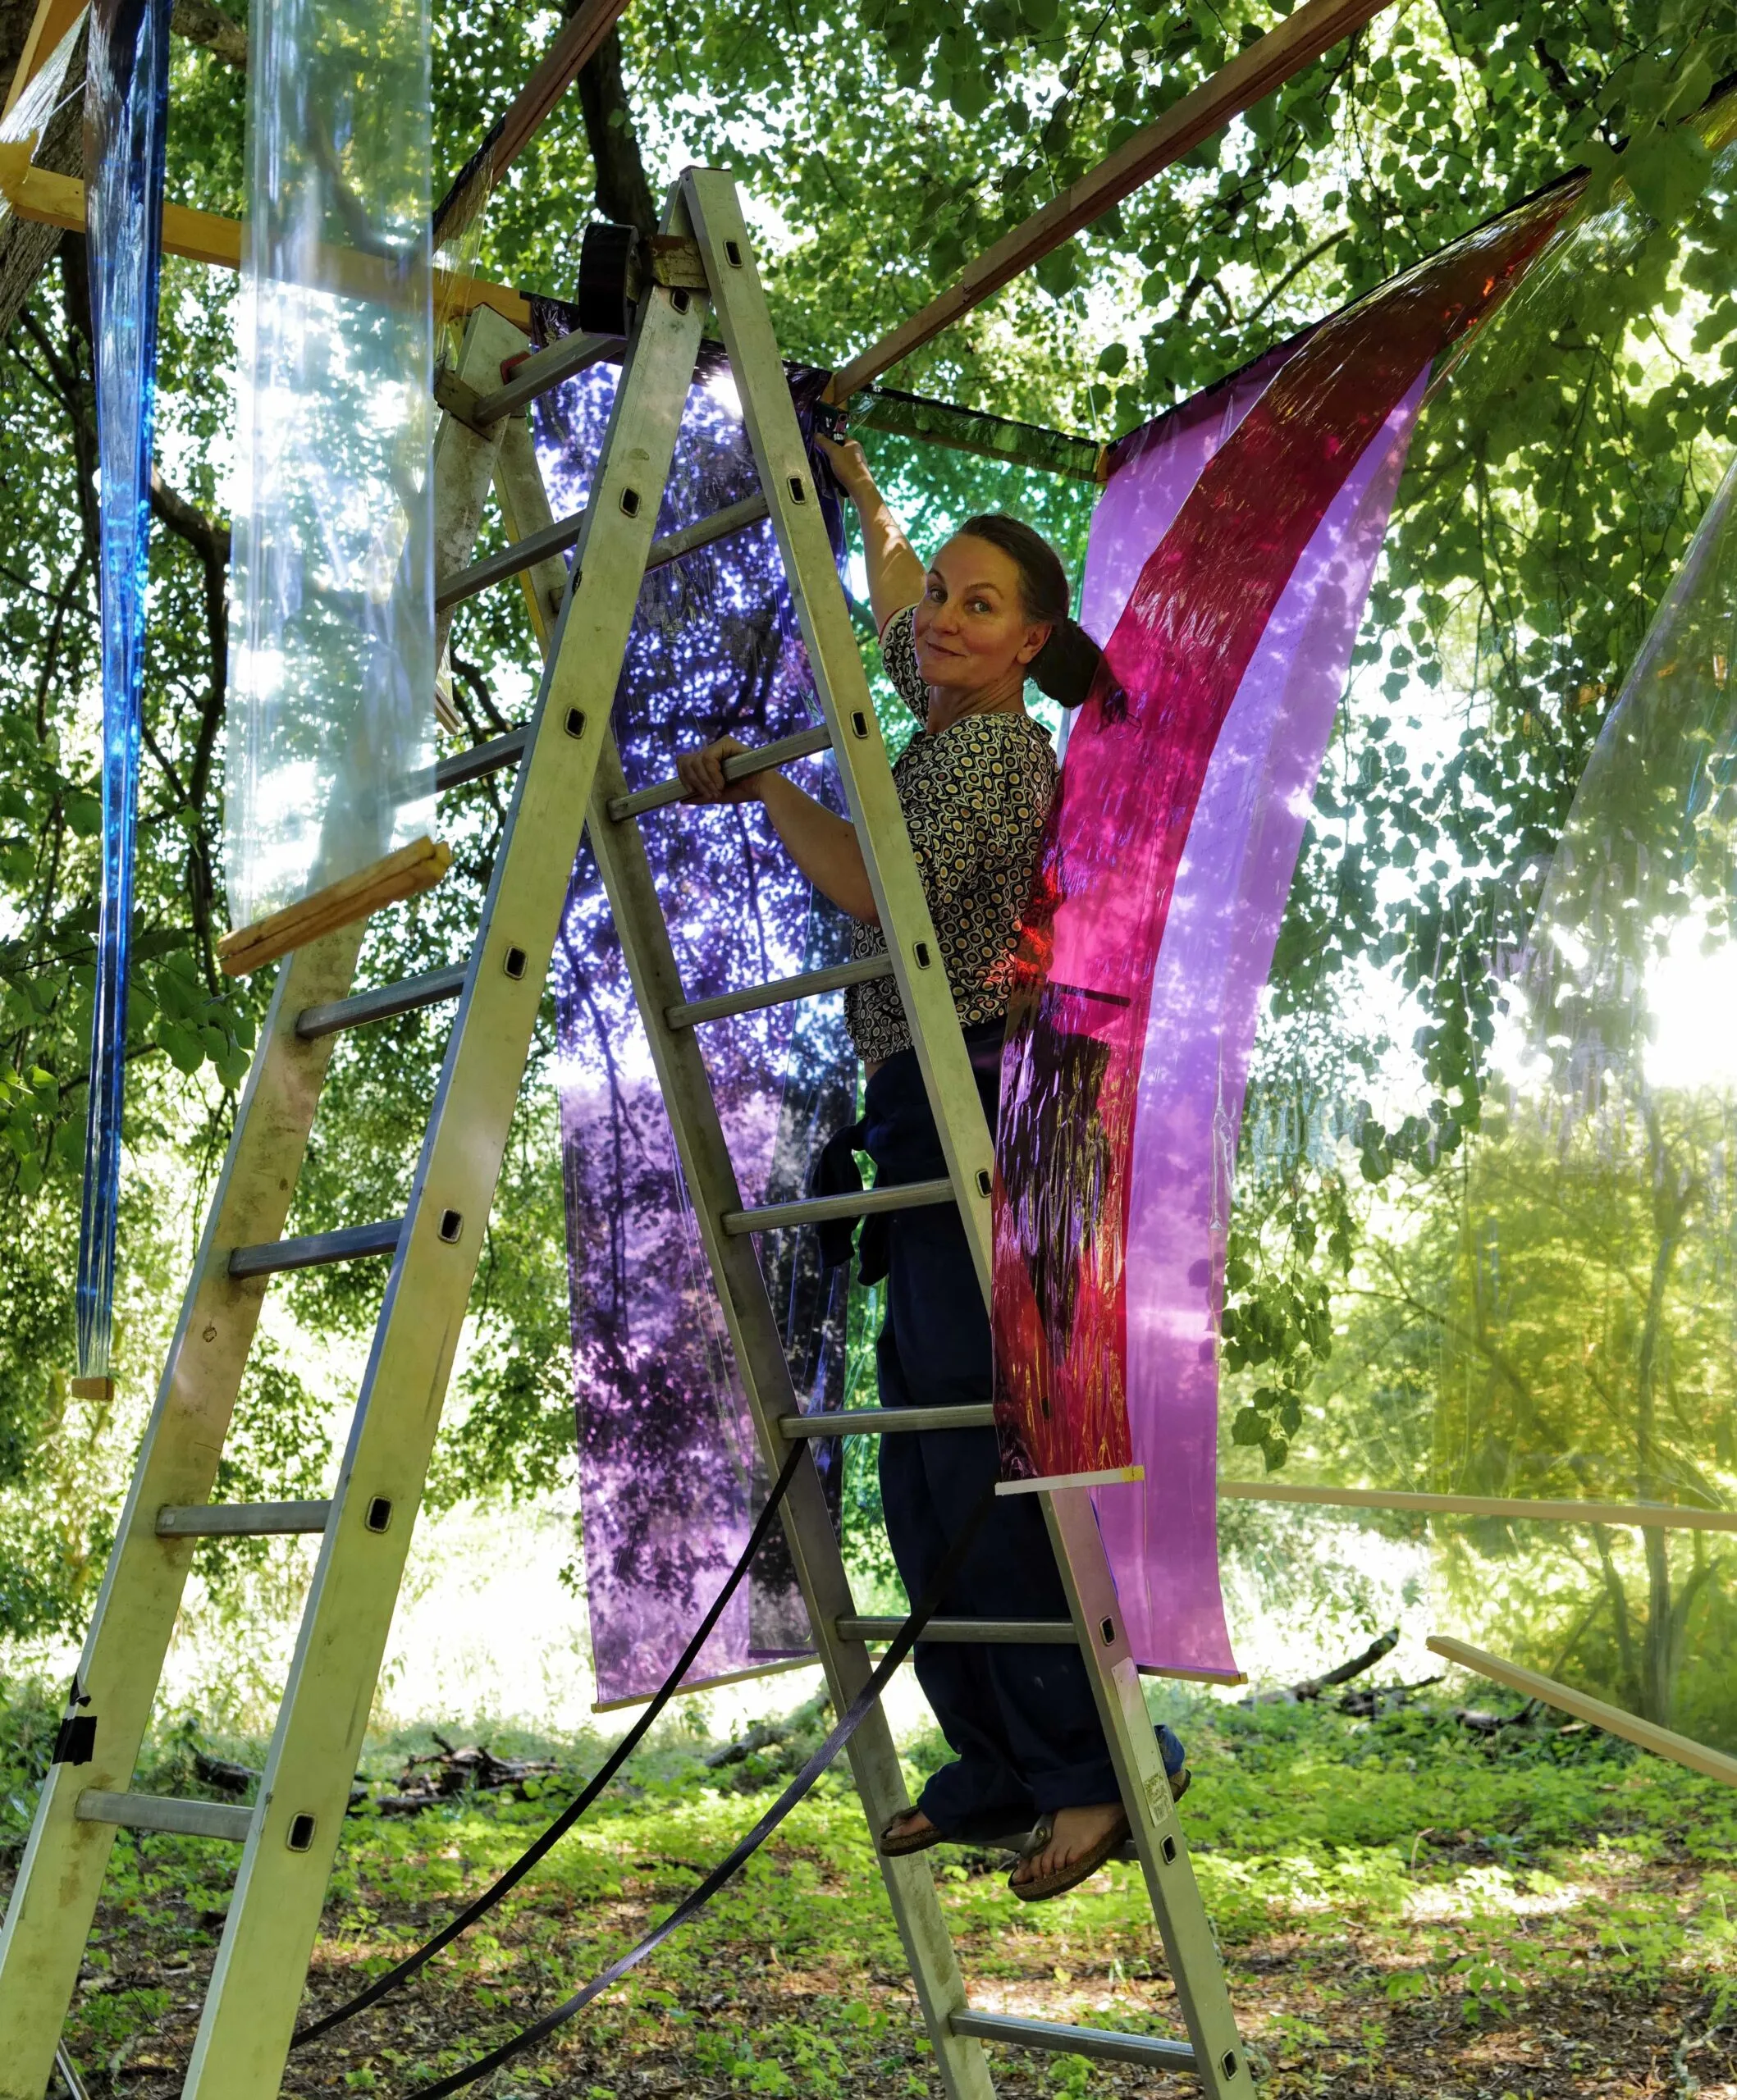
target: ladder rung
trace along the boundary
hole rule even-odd
[[[522,727],[491,740],[474,745],[440,761],[436,769],[436,792],[442,792],[487,776],[521,761],[529,731]]]
[[[158,1536],[246,1536],[318,1533],[326,1528],[331,1505],[327,1500],[310,1500],[254,1504],[166,1505],[159,1509],[155,1528]]]
[[[459,997],[468,974],[469,965],[459,965],[427,973],[353,996],[343,1001],[304,1009],[296,1020],[295,1032],[299,1039],[310,1040]]]
[[[764,494],[756,493],[653,542],[647,553],[646,566],[647,572],[665,566],[696,550],[747,528],[769,516],[769,506]]]
[[[881,1189],[870,1189],[836,1196],[807,1199],[724,1213],[722,1222],[726,1233],[737,1235],[804,1226],[832,1220],[899,1211],[956,1200],[951,1181],[941,1179]]]
[[[435,598],[436,613],[441,612],[574,546],[579,536],[587,514],[582,510],[555,521],[437,582]]]
[[[436,612],[441,612],[572,547],[579,538],[587,514],[583,510],[557,520],[437,583]],[[764,495],[756,494],[651,543],[644,564],[647,573],[669,564],[688,553],[743,529],[768,516],[768,506]]]
[[[689,1027],[775,1005],[819,996],[892,974],[890,959],[884,955],[801,974],[746,990],[667,1007],[665,1018],[671,1029]]]
[[[390,1220],[371,1225],[236,1249],[229,1258],[228,1275],[236,1280],[327,1265],[352,1259],[391,1253],[395,1250],[402,1229],[402,1220]]]
[[[990,1403],[950,1407],[872,1408],[853,1408],[811,1415],[786,1415],[779,1418],[779,1427],[784,1439],[990,1427],[994,1427],[994,1408]]]
[[[235,1842],[246,1842],[254,1815],[251,1808],[177,1797],[86,1789],[79,1796],[75,1813],[80,1821],[113,1824],[135,1829],[217,1838]]]
[[[1071,1620],[1012,1620],[932,1618],[918,1637],[919,1641],[972,1645],[1035,1645],[1078,1646],[1078,1633]],[[899,1618],[840,1616],[834,1623],[838,1638],[845,1641],[883,1641],[893,1640],[907,1622]]]
[[[727,779],[733,782],[831,747],[830,733],[824,726],[801,733],[726,760],[723,769]],[[685,792],[679,779],[673,779],[610,801],[606,810],[611,820],[619,823],[682,799]]]
[[[577,334],[565,337],[524,358],[513,369],[512,377],[496,389],[478,397],[474,411],[474,422],[485,426],[514,413],[542,395],[621,348],[621,338]]]
[[[948,2024],[954,2035],[1000,2042],[1026,2048],[1153,2066],[1192,2070],[1197,2062],[1192,2048],[1186,2043],[1155,2037],[1111,2032],[1065,2024],[965,2009],[951,2014]]]

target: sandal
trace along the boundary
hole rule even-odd
[[[1022,1882],[1010,1875],[1008,1886],[1017,1898],[1027,1902],[1050,1900],[1075,1888],[1101,1869],[1129,1840],[1131,1832],[1124,1812],[1103,1838],[1067,1867],[1045,1876]],[[1052,1817],[1041,1816],[1021,1853],[1022,1862],[1036,1856],[1046,1848],[1054,1833]]]
[[[918,1852],[944,1842],[941,1833],[931,1825],[922,1832],[900,1828],[900,1825],[923,1811],[913,1807],[903,1810],[889,1820],[877,1839],[877,1851],[882,1857],[901,1857]]]

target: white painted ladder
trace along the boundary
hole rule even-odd
[[[43,2100],[117,1828],[167,1830],[240,1842],[241,1862],[183,2091],[186,2100],[271,2100],[279,2088],[504,1150],[586,820],[634,986],[769,1478],[798,1437],[936,1426],[928,1411],[802,1415],[753,1245],[755,1231],[927,1200],[957,1202],[988,1294],[991,1147],[732,180],[718,171],[690,170],[670,194],[659,277],[639,305],[588,507],[579,520],[551,519],[523,408],[597,353],[585,340],[556,343],[499,381],[524,338],[485,308],[473,317],[457,373],[444,383],[435,464],[441,608],[510,576],[525,576],[547,660],[529,725],[442,764],[443,788],[514,766],[518,774],[475,943],[465,964],[354,994],[359,924],[312,943],[283,964],[82,1656],[63,1760],[49,1771],[0,1942],[0,2100]],[[702,1019],[837,988],[830,971],[688,1009],[635,818],[680,796],[677,783],[628,796],[609,725],[620,667],[645,570],[770,513],[826,724],[730,764],[735,777],[830,746],[859,838],[948,1167],[945,1183],[750,1210],[743,1206],[695,1034]],[[1168,2041],[971,2011],[926,1860],[880,1861],[942,2083],[951,2100],[989,2100],[985,2039],[1195,2072],[1212,2100],[1247,2100],[1254,2089],[1085,1488],[1042,1495],[1072,1618],[1023,1634],[1077,1643],[1086,1659],[1188,2036]],[[129,1791],[197,1538],[317,1533],[322,1544],[256,1808],[179,1801]],[[349,1439],[330,1500],[242,1507],[208,1500],[268,1277],[290,1269],[381,1253],[393,1264]],[[282,1236],[334,1037],[345,1029],[455,998],[458,1007],[405,1216],[300,1240]],[[659,543],[652,536],[710,303],[718,317],[765,494]],[[871,1673],[866,1643],[891,1628],[857,1615],[817,1474],[798,1470],[783,1517],[820,1659],[840,1712]],[[877,1708],[849,1745],[871,1838],[907,1802],[890,1731]],[[514,545],[466,568],[491,481]],[[941,1622],[933,1637],[1009,1637],[999,1623]],[[986,1408],[945,1410],[947,1426],[980,1427]]]

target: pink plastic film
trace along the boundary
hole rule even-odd
[[[1213,1509],[1216,1412],[1214,1325],[1226,1187],[1253,1015],[1412,416],[1416,382],[1438,351],[1510,284],[1554,222],[1548,210],[1489,230],[1317,332],[1249,403],[1233,387],[1176,419],[1170,443],[1123,450],[1131,485],[1108,491],[1095,527],[1087,618],[1113,602],[1132,562],[1108,548],[1118,530],[1163,536],[1145,559],[1111,637],[1098,689],[1076,722],[1029,915],[1004,1071],[994,1279],[999,1422],[1008,1472],[1047,1477],[1144,1462],[1149,1484],[1102,1498],[1138,1654],[1163,1666],[1222,1671],[1230,1666],[1218,1594]],[[1186,855],[1213,759],[1241,696],[1195,854]],[[1176,959],[1161,975],[1159,960],[1173,924]]]

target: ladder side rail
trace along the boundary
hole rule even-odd
[[[237,1110],[235,1123],[81,1654],[77,1678],[97,1727],[89,1762],[50,1766],[0,1938],[0,2093],[7,2100],[42,2100],[77,1979],[117,1826],[78,1819],[76,1802],[89,1790],[125,1793],[130,1783],[179,1610],[195,1542],[157,1533],[161,1509],[208,1503],[263,1302],[264,1283],[231,1280],[227,1266],[234,1246],[279,1236],[292,1199],[333,1039],[304,1042],[294,1026],[304,1006],[343,998],[353,975],[363,929],[338,929],[295,954],[282,973]]]
[[[1204,1905],[1130,1646],[1089,1489],[1076,1487],[1042,1492],[1040,1497],[1130,1823],[1131,1830],[1204,2093],[1212,2100],[1250,2100],[1255,2089],[1246,2053],[1236,2027],[1217,1942]]]
[[[723,1221],[740,1207],[740,1194],[697,1039],[693,1030],[670,1028],[665,1010],[683,998],[679,976],[639,829],[632,820],[612,824],[606,802],[626,788],[612,742],[599,770],[590,833],[643,1023],[764,1463],[770,1475],[780,1470],[786,1450],[778,1418],[800,1410],[756,1249],[750,1237],[729,1233]],[[966,2007],[965,1987],[928,1864],[916,1858],[882,1859],[879,1860],[948,2100],[988,2100],[993,2090],[980,2043],[952,2033],[950,2015]],[[818,1654],[838,1712],[843,1713],[866,1683],[873,1668],[863,1642],[839,1637],[837,1623],[855,1609],[817,1473],[802,1467],[787,1491],[782,1518]],[[872,1838],[909,1801],[889,1727],[878,1704],[853,1736],[848,1752]]]
[[[767,496],[796,612],[905,1011],[985,1302],[990,1292],[993,1147],[875,711],[733,178],[724,171],[691,168],[682,178],[761,482]]]
[[[437,425],[432,459],[437,502],[433,538],[433,573],[437,581],[468,564],[478,533],[501,440],[501,427],[479,431],[444,413]],[[527,339],[520,330],[487,305],[473,310],[465,331],[456,376],[467,385],[498,373],[501,363],[524,351]],[[434,662],[443,662],[455,605],[437,611]]]
[[[667,1015],[685,997],[640,829],[632,817],[611,816],[626,786],[612,736],[601,760],[589,819],[589,835],[617,928],[700,1232],[766,1468],[776,1473],[787,1449],[779,1418],[800,1411],[762,1272],[752,1242],[725,1231],[722,1221],[741,1198],[699,1043],[693,1029],[672,1027]],[[993,2091],[981,2045],[952,2034],[949,2016],[966,2006],[964,1985],[929,1866],[918,1858],[881,1859],[884,1879],[949,2100],[990,2100]],[[783,1518],[792,1556],[836,1710],[843,1713],[871,1673],[872,1663],[862,1642],[839,1641],[833,1628],[855,1609],[823,1494],[812,1468],[801,1469],[787,1492]],[[857,1730],[848,1751],[872,1836],[908,1801],[895,1748],[883,1711],[878,1707]],[[502,472],[513,475],[518,529],[536,529],[551,509],[528,434],[502,446]]]
[[[243,1858],[185,2083],[184,2100],[274,2100],[281,2075],[440,1416],[547,975],[638,590],[699,343],[702,302],[659,287],[642,304],[597,475],[596,498],[579,552],[585,573],[565,600],[445,1061],[260,1790],[263,1801]]]

